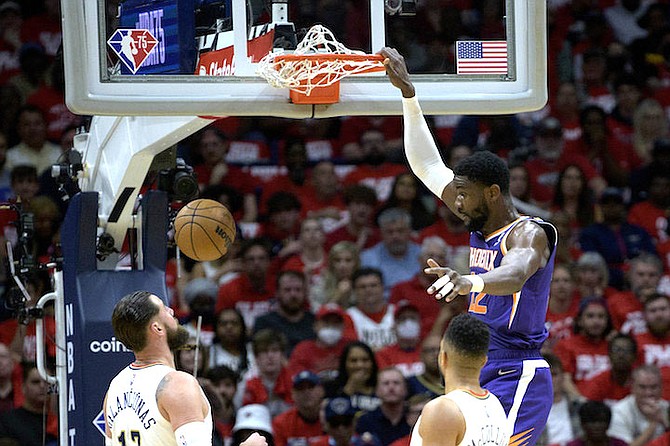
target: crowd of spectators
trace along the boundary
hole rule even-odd
[[[198,361],[191,350],[180,352],[177,363],[181,369],[196,372],[211,403],[216,423],[215,444],[239,444],[248,429],[263,431],[274,445],[407,445],[409,432],[425,402],[443,392],[437,361],[440,337],[452,316],[466,310],[465,298],[446,304],[430,298],[425,291],[433,279],[422,272],[428,258],[467,273],[470,238],[464,226],[409,173],[402,150],[402,125],[400,117],[368,116],[296,120],[261,117],[223,118],[179,144],[178,154],[194,167],[203,197],[218,200],[232,210],[239,232],[226,257],[206,263],[171,255],[166,276],[170,304],[194,336],[198,318],[203,317]],[[541,216],[555,223],[561,233],[547,314],[548,339],[543,349],[554,379],[554,403],[544,435],[546,444],[667,444],[670,391],[670,95],[670,0],[548,0],[549,103],[541,111],[505,116],[436,116],[428,118],[448,166],[477,150],[489,150],[508,160],[512,194],[520,211]],[[18,200],[35,215],[35,257],[42,262],[58,254],[59,230],[66,208],[49,176],[49,167],[68,149],[78,128],[87,124],[88,117],[72,115],[63,104],[63,67],[57,56],[61,38],[58,0],[1,1],[0,6],[0,201]],[[445,71],[452,62],[454,39],[496,39],[504,37],[502,0],[419,0],[417,16],[391,21],[390,42],[408,59],[411,72]],[[35,326],[18,324],[7,311],[0,323],[0,437],[26,446],[54,440],[56,421],[46,386],[35,373]],[[294,4],[303,23],[323,21],[347,42],[366,41],[353,17],[363,7],[355,0],[338,3],[302,0]],[[27,292],[36,298],[51,289],[49,275],[37,272],[27,280]],[[407,39],[411,26],[424,30],[421,39]],[[53,318],[47,314],[46,331],[55,332]],[[0,279],[10,292],[5,270]],[[55,356],[53,343],[46,350]]]

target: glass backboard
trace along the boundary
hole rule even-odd
[[[396,47],[407,60],[425,114],[502,114],[533,110],[543,107],[547,97],[546,72],[546,8],[544,0],[486,0],[483,7],[475,10],[469,0],[351,0],[346,2],[322,0],[71,0],[62,3],[64,56],[66,67],[66,103],[77,114],[125,116],[139,115],[188,116],[262,115],[294,118],[354,115],[396,115],[401,113],[400,93],[387,80],[383,71],[342,79],[339,103],[325,105],[300,105],[291,103],[288,90],[274,88],[256,74],[257,61],[270,51],[291,52],[310,26],[319,23],[330,29],[338,40],[350,48],[374,54],[385,46]]]

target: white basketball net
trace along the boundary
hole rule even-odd
[[[320,59],[309,56],[314,55],[334,54],[371,56],[364,52],[350,49],[337,41],[331,31],[320,25],[314,25],[308,32],[292,54],[307,56],[298,60],[274,60],[279,56],[283,56],[283,52],[269,53],[258,62],[257,74],[262,77],[272,86],[278,88],[289,88],[309,95],[314,88],[332,85],[344,77],[369,71],[384,70],[382,61],[364,59],[354,60],[344,57],[340,59]]]

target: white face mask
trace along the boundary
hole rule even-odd
[[[317,335],[318,339],[325,344],[329,346],[332,346],[338,343],[342,337],[343,333],[341,329],[330,327],[325,327],[318,330]]]
[[[420,333],[420,323],[413,319],[406,319],[396,325],[396,331],[399,338],[407,339],[411,339],[418,338]]]

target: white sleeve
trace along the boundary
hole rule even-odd
[[[181,426],[174,431],[177,444],[181,446],[212,446],[212,432],[208,430],[205,422],[190,422]]]
[[[446,166],[442,160],[436,144],[421,110],[417,97],[403,98],[404,140],[406,157],[413,172],[426,186],[432,192],[440,199],[444,189],[454,178],[454,172]]]

